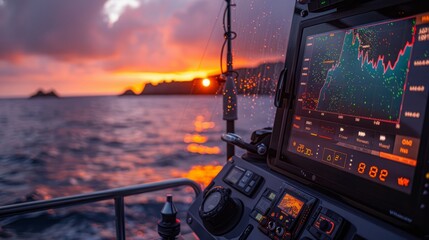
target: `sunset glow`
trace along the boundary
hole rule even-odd
[[[165,81],[173,80],[178,81],[185,81],[196,78],[206,77],[210,72],[211,71],[187,71],[183,72],[160,73],[156,72],[119,72],[114,74],[119,78],[130,79],[138,79],[143,82],[148,82],[157,83]]]
[[[144,84],[177,81],[189,81],[200,78],[206,78],[220,72],[219,61],[220,51],[224,38],[222,24],[217,13],[224,7],[224,1],[196,0],[115,0],[87,1],[80,0],[32,1],[0,0],[0,97],[26,97],[40,89],[54,89],[61,96],[104,95],[116,95],[129,88],[142,90]],[[234,43],[234,68],[256,66],[265,62],[284,60],[284,45],[274,44],[279,39],[285,39],[287,23],[284,17],[284,1],[267,4],[262,1],[243,5],[233,11],[234,23],[238,36]],[[205,80],[201,83],[208,89],[215,83]],[[250,19],[261,19],[257,23]]]

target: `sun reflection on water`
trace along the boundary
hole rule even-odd
[[[209,121],[205,121],[204,116],[200,115],[198,115],[195,120],[194,123],[195,131],[198,132],[203,132],[204,130],[213,129],[215,126],[215,122]]]
[[[181,177],[189,178],[190,179],[196,181],[196,182],[201,184],[205,187],[209,185],[213,178],[221,171],[222,167],[223,166],[217,165],[194,165],[187,173],[183,173]]]
[[[221,149],[217,146],[210,146],[202,145],[208,141],[208,137],[201,134],[203,131],[215,128],[216,124],[211,121],[205,121],[204,115],[198,115],[194,121],[194,131],[197,133],[190,134],[186,134],[184,138],[184,142],[189,144],[186,149],[189,153],[194,153],[204,155],[210,155],[221,154]]]
[[[196,153],[204,155],[205,154],[220,154],[221,152],[220,148],[216,146],[211,147],[207,146],[206,146],[199,144],[192,143],[187,146],[187,151],[192,153]]]
[[[186,134],[184,138],[184,142],[187,143],[206,143],[208,139],[207,137],[199,134]]]

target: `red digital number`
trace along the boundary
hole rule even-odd
[[[382,169],[380,172],[379,179],[384,182],[385,180],[386,182],[386,178],[388,174],[388,171],[386,169]]]
[[[381,169],[379,172],[379,168],[376,166],[371,166],[369,169],[368,175],[372,178],[377,178],[377,174],[378,175],[378,179],[383,182],[385,182],[388,175],[388,170],[384,169]],[[362,162],[360,162],[357,169],[358,173],[363,174],[365,174],[366,166],[366,164]]]
[[[360,164],[359,162],[358,171],[361,175],[362,174],[364,173],[366,166],[366,164],[362,162]]]
[[[369,172],[370,173],[368,173],[371,178],[376,178],[378,172],[378,168],[375,166],[371,166]]]

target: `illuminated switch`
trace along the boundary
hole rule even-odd
[[[358,136],[363,137],[367,136],[366,135],[366,133],[362,131],[359,131],[358,134]]]
[[[270,193],[268,197],[270,200],[274,200],[276,196],[276,194],[274,193]]]
[[[417,159],[420,142],[420,139],[406,136],[397,135],[395,139],[394,147],[393,152],[394,155],[404,156],[408,158],[415,159]]]
[[[263,215],[259,213],[258,213],[255,218],[256,218],[256,219],[259,223],[263,217]]]
[[[428,173],[427,172],[425,176],[427,180],[428,178],[429,180],[429,172]]]

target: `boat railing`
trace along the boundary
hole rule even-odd
[[[34,201],[3,206],[0,206],[0,218],[8,217],[18,215],[46,210],[66,207],[96,202],[105,200],[114,199],[115,207],[116,239],[120,240],[125,240],[125,225],[124,202],[124,197],[134,195],[157,191],[172,188],[186,186],[192,187],[197,197],[201,192],[201,188],[199,184],[187,178],[179,178],[177,179],[173,179],[157,182],[136,185],[93,192],[45,200]]]

